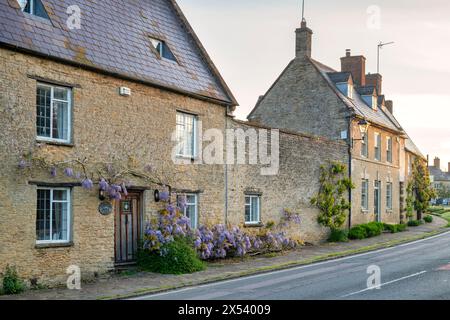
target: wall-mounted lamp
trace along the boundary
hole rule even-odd
[[[106,198],[106,192],[103,190],[99,190],[99,199],[100,201],[104,201]]]
[[[358,139],[352,138],[352,149],[354,146],[354,142],[357,141],[364,141],[365,139],[364,135],[368,132],[368,129],[370,124],[364,119],[363,119],[359,121],[358,124],[360,131],[361,135],[361,139]]]
[[[154,193],[154,198],[155,202],[159,202],[160,200],[160,194],[159,190],[155,190]]]

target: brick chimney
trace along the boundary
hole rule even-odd
[[[307,27],[306,19],[301,22],[301,28],[296,29],[296,56],[297,58],[306,56],[310,58],[312,53],[312,39],[313,31]]]
[[[370,73],[366,75],[366,85],[368,86],[372,86],[376,87],[378,94],[378,95],[382,95],[382,77],[381,75],[377,73],[375,74],[370,74]]]
[[[392,115],[393,113],[393,101],[391,100],[386,100],[385,102],[385,106],[389,111]]]
[[[366,86],[366,58],[363,56],[351,56],[351,50],[347,48],[346,52],[346,56],[341,58],[341,72],[351,72],[355,84],[362,87]]]
[[[440,158],[436,157],[434,160],[434,167],[438,169],[440,169]]]

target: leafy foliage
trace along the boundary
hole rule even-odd
[[[2,293],[8,295],[18,294],[24,291],[26,287],[25,286],[24,282],[20,279],[15,268],[8,265],[7,264],[6,269],[3,278],[3,288]]]
[[[367,238],[367,232],[365,228],[360,225],[353,227],[349,230],[348,234],[348,238],[354,240],[359,240]]]
[[[328,242],[349,242],[348,233],[346,230],[338,230],[334,229],[333,231],[332,229],[328,240]]]
[[[423,224],[424,223],[420,220],[412,220],[408,222],[408,226],[411,227],[417,227]]]
[[[432,187],[429,173],[428,169],[425,163],[420,158],[416,158],[412,165],[412,172],[411,179],[408,185],[408,190],[414,198],[413,205],[418,214],[418,218],[421,219],[423,213],[428,209],[431,199],[436,198],[436,192]]]
[[[333,162],[329,167],[323,166],[321,168],[320,183],[320,189],[318,194],[311,199],[311,204],[316,206],[320,211],[318,221],[320,224],[333,230],[337,230],[341,228],[345,222],[346,218],[346,211],[350,209],[351,204],[346,200],[345,193],[354,188],[355,188],[352,182],[346,175],[346,167],[343,163]]]
[[[404,224],[384,224],[384,230],[393,233],[403,232],[406,231],[406,225]]]
[[[138,266],[145,271],[167,274],[187,274],[205,270],[205,264],[198,258],[197,254],[188,241],[180,237],[176,237],[173,241],[163,244],[159,255],[157,252],[151,252],[140,250],[138,253]]]
[[[432,223],[433,221],[433,216],[429,215],[428,215],[424,217],[424,221],[427,223]]]

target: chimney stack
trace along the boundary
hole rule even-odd
[[[303,57],[307,56],[305,57],[311,58],[312,52],[312,39],[313,31],[307,27],[306,19],[301,22],[301,28],[296,29],[296,58]]]
[[[381,75],[377,73],[375,74],[370,74],[370,73],[366,75],[366,85],[368,86],[372,86],[376,87],[378,95],[382,95],[382,77]]]
[[[389,111],[392,115],[393,113],[393,101],[391,100],[386,100],[385,102],[385,106]]]
[[[356,85],[362,87],[366,86],[366,58],[363,56],[351,56],[351,50],[347,48],[346,52],[346,56],[341,58],[341,72],[351,72],[354,81]]]
[[[438,169],[440,169],[440,158],[436,157],[434,160],[434,167]]]

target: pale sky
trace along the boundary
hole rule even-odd
[[[450,155],[450,0],[306,0],[306,18],[309,26],[313,31],[313,58],[340,71],[340,57],[345,56],[345,49],[350,48],[353,54],[363,54],[367,59],[367,72],[376,73],[376,54],[379,41],[387,42],[394,41],[394,45],[385,47],[381,52],[381,73],[383,77],[383,93],[394,102],[394,114],[424,154],[430,154],[430,163],[435,156],[440,156],[442,168],[446,170]],[[295,30],[301,23],[301,0],[177,0],[208,52],[240,104],[236,113],[238,118],[245,119],[256,103],[258,96],[264,94],[286,66],[295,54]],[[380,10],[379,29],[373,27],[373,12],[370,6],[377,6]]]

